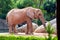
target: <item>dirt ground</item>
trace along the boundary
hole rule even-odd
[[[35,33],[32,35],[30,36],[39,36],[43,37],[48,36],[48,33]],[[29,36],[31,35],[27,35],[24,33],[19,33],[14,35],[19,36],[23,36],[21,35],[25,36]],[[11,35],[8,33],[0,33],[0,35]],[[58,35],[52,34],[53,38],[54,37]]]

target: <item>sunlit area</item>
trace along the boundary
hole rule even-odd
[[[56,14],[57,6],[56,2],[57,4],[56,0],[0,0],[0,40],[58,40],[57,33],[57,27],[56,20],[56,16],[57,12]]]

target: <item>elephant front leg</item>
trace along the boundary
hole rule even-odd
[[[33,31],[32,22],[29,18],[27,21],[27,27],[26,34],[33,34]]]

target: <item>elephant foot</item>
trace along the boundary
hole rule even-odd
[[[33,35],[33,33],[29,33],[29,35]]]
[[[28,35],[28,32],[24,33],[27,35]]]
[[[18,34],[18,31],[17,31],[15,32],[14,33],[14,34]]]
[[[33,35],[33,33],[24,33],[27,35]]]
[[[13,32],[9,32],[9,34],[13,34]]]
[[[18,34],[17,30],[16,32],[9,32],[9,34]]]
[[[14,33],[16,35],[19,33]]]

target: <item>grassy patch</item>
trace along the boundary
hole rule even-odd
[[[35,36],[29,36],[31,35],[27,36],[29,35],[25,36],[21,35],[23,36],[11,35],[0,35],[0,40],[47,40],[43,37]],[[57,40],[57,37],[55,37],[51,40]]]

